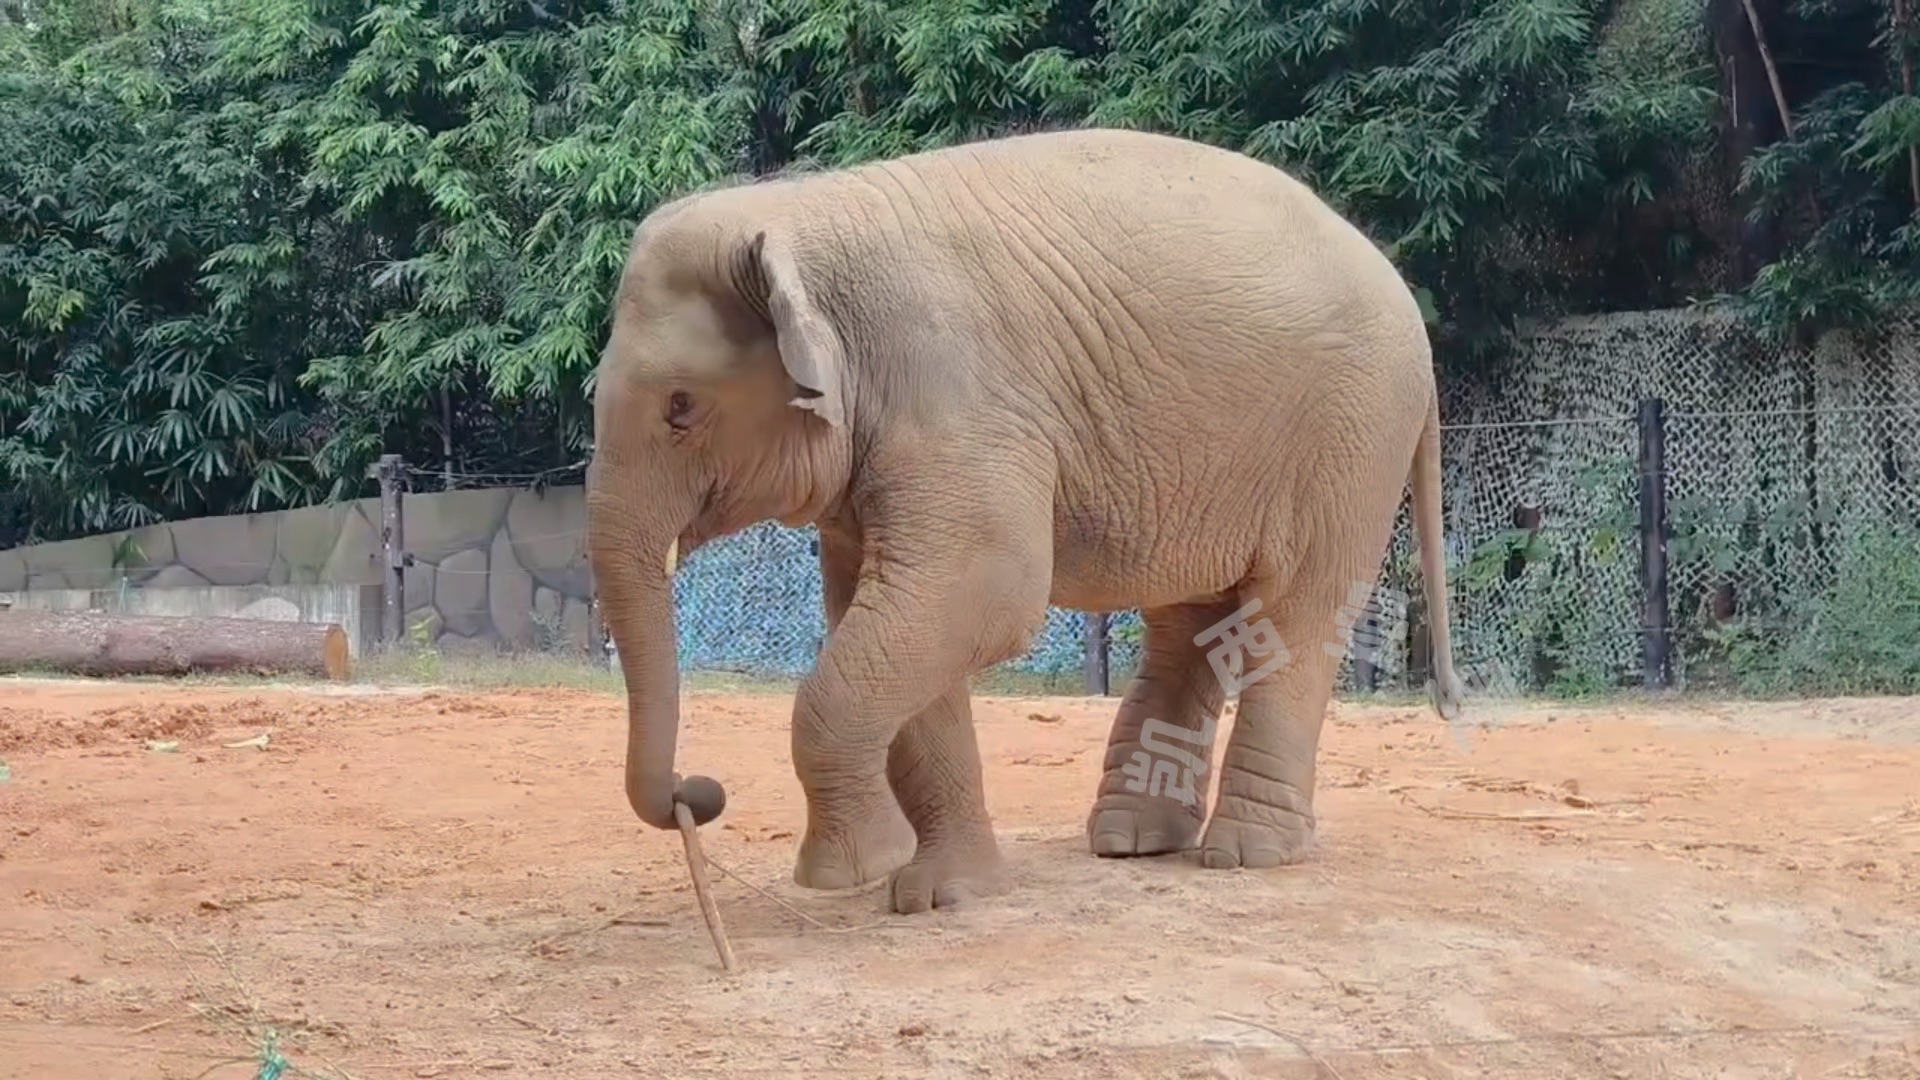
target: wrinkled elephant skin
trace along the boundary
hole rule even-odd
[[[659,207],[638,227],[615,300],[612,330],[597,374],[595,455],[588,476],[591,562],[629,692],[627,797],[647,825],[672,829],[675,794],[709,817],[722,803],[717,787],[675,773],[678,695],[671,573],[699,545],[766,520],[819,526],[830,635],[794,703],[791,754],[808,803],[795,880],[813,888],[851,887],[891,874],[894,910],[919,912],[1004,888],[969,710],[969,674],[1024,653],[1052,604],[1092,611],[1143,610],[1144,664],[1120,705],[1086,830],[1094,854],[1127,857],[1198,848],[1203,867],[1270,867],[1302,859],[1314,833],[1314,767],[1322,719],[1342,654],[1338,612],[1356,582],[1373,583],[1410,480],[1432,638],[1435,706],[1450,721],[1458,711],[1441,552],[1437,393],[1427,332],[1411,290],[1371,242],[1292,177],[1241,155],[1169,137],[1105,129],[1003,138],[831,172],[709,190]],[[1246,651],[1238,717],[1222,755],[1210,821],[1214,723],[1229,695],[1208,655],[1237,619],[1280,640],[1282,653]]]

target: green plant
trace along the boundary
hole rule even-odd
[[[536,610],[531,615],[533,634],[532,648],[536,652],[546,654],[572,650],[567,629],[558,613],[547,613]]]
[[[1458,582],[1461,589],[1473,589],[1483,587],[1504,576],[1508,561],[1516,555],[1521,556],[1524,565],[1529,566],[1544,562],[1552,551],[1547,536],[1539,531],[1521,528],[1509,528],[1498,531],[1473,548],[1464,567],[1449,569],[1449,583]]]
[[[115,543],[111,556],[111,566],[123,574],[130,568],[144,564],[145,556],[132,533],[128,533]]]
[[[1855,530],[1839,540],[1833,568],[1814,589],[1696,632],[1688,667],[1702,671],[1696,682],[1725,681],[1741,692],[1769,696],[1782,694],[1911,692],[1920,688],[1920,531],[1903,526]]]

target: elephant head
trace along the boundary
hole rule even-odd
[[[851,387],[842,335],[808,285],[825,250],[782,222],[776,193],[762,186],[690,197],[657,210],[638,228],[615,297],[611,332],[596,372],[594,452],[587,476],[589,556],[608,629],[615,643],[628,694],[629,725],[625,778],[627,797],[641,821],[658,828],[674,828],[679,689],[672,577],[678,561],[703,543],[772,518],[794,527],[814,521],[840,498],[848,478]],[[716,783],[695,776],[678,793],[700,823],[718,815],[723,797]]]

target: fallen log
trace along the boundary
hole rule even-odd
[[[0,672],[47,671],[89,676],[174,675],[201,673],[303,674],[340,682],[350,677],[348,637],[339,625],[222,617],[127,615],[99,612],[37,610],[14,607],[0,610]]]

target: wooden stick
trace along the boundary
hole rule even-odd
[[[696,825],[690,808],[676,799],[674,806],[675,819],[681,833],[695,891],[706,924],[724,969],[729,972],[734,971],[736,966],[731,948],[723,927],[717,907],[713,901],[706,871],[706,861],[698,838]]]

